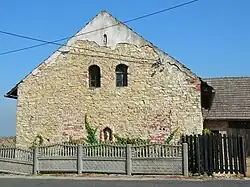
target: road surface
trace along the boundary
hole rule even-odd
[[[101,179],[102,180],[94,179],[63,179],[57,178],[59,179],[35,178],[29,178],[1,177],[0,180],[0,186],[3,187],[202,187],[242,187],[250,187],[250,180],[208,180],[204,181],[200,180],[161,180],[163,179],[158,180],[152,179],[154,180],[149,180],[145,179],[141,180],[131,179],[127,180],[111,179],[113,180],[107,179],[109,180]]]

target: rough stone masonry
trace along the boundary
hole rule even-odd
[[[78,139],[86,136],[84,124],[84,117],[87,113],[89,123],[94,127],[98,127],[98,135],[103,139],[103,128],[108,127],[112,130],[112,134],[117,133],[119,136],[137,138],[148,138],[152,141],[162,141],[175,129],[179,126],[179,134],[198,133],[202,131],[203,125],[201,109],[200,82],[198,78],[192,78],[176,67],[167,63],[163,64],[159,61],[159,57],[153,47],[147,45],[139,47],[131,44],[122,43],[118,44],[114,50],[107,47],[102,47],[94,42],[77,40],[73,45],[78,48],[72,48],[67,52],[62,52],[53,62],[46,64],[42,64],[37,71],[24,79],[18,86],[18,97],[16,133],[17,146],[30,146],[36,136],[41,135],[45,141],[52,143],[66,141],[71,137]],[[128,86],[124,87],[116,87],[115,76],[115,69],[118,64],[124,64],[128,66]],[[99,65],[101,72],[101,87],[97,88],[89,88],[89,81],[88,68],[92,65]]]

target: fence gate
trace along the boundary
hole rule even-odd
[[[228,174],[229,173],[234,174],[232,173],[238,174],[238,173],[246,175],[246,160],[245,145],[243,137],[239,136],[228,136],[219,134],[217,135],[193,135],[182,137],[182,141],[185,143],[188,143],[189,167],[189,171],[194,174],[196,173],[201,174],[208,173],[206,174],[219,173],[224,173]]]

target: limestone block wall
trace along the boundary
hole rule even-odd
[[[29,146],[34,139],[36,135],[40,134],[43,138],[45,142],[53,143],[68,140],[71,135],[75,139],[83,138],[86,134],[84,123],[84,115],[88,115],[89,123],[93,126],[98,128],[98,135],[102,136],[102,130],[106,127],[112,128],[113,134],[117,133],[121,136],[148,138],[154,141],[163,141],[167,135],[179,126],[179,133],[200,133],[203,127],[200,96],[200,80],[194,77],[191,77],[177,67],[168,63],[159,63],[159,57],[153,48],[149,46],[138,47],[130,44],[120,43],[112,50],[106,47],[102,47],[93,42],[77,40],[73,45],[79,49],[71,48],[69,52],[62,53],[55,59],[49,63],[42,64],[39,68],[34,71],[19,84],[18,89],[17,123],[16,132],[16,141],[19,146]],[[115,67],[120,63],[128,65],[128,87],[116,87],[115,76]],[[90,65],[98,65],[101,70],[101,88],[89,88],[89,80],[88,69]]]

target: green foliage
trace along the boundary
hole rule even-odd
[[[122,137],[118,136],[120,135],[114,134],[115,140],[116,138],[116,143],[121,144],[145,144],[149,142],[150,141],[139,138],[133,138],[125,137],[127,138]]]
[[[43,139],[41,135],[37,135],[34,139],[32,143],[32,146],[31,147],[41,146],[43,143]]]
[[[202,130],[202,134],[207,135],[212,135],[212,132],[208,129],[206,128]]]
[[[97,132],[97,127],[96,129],[92,128],[88,122],[87,117],[87,115],[85,115],[85,126],[87,133],[88,134],[86,138],[84,139],[87,144],[92,144],[90,145],[94,144],[98,144],[98,139],[96,134]]]
[[[175,129],[166,139],[166,143],[169,144],[171,142],[178,131],[179,129],[179,127]]]

